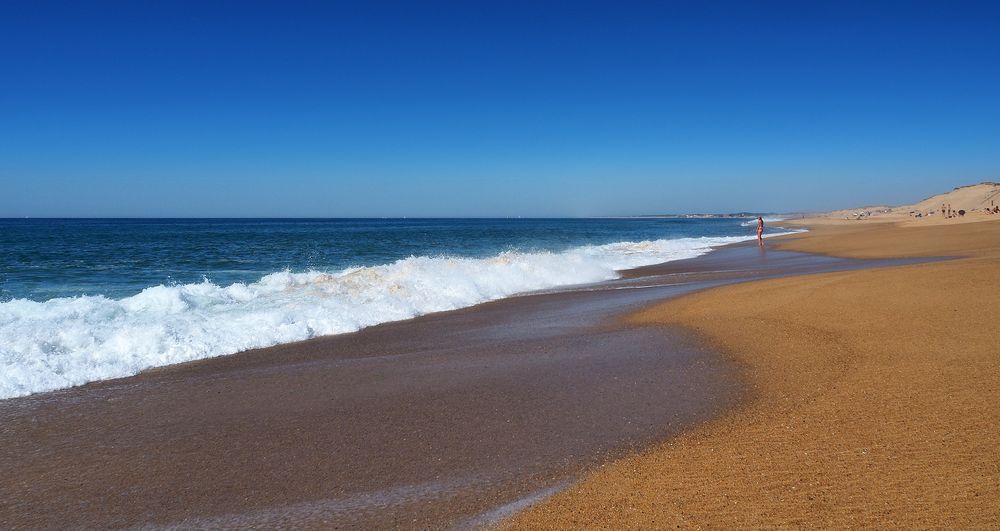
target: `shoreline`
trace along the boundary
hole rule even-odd
[[[728,242],[748,240],[748,235],[725,236],[682,237],[573,246],[556,252],[508,252],[498,249],[486,256],[458,256],[416,255],[376,265],[338,270],[273,271],[251,281],[227,283],[222,281],[134,286],[135,291],[118,298],[109,294],[75,297],[57,296],[47,300],[11,299],[0,303],[8,324],[0,335],[12,348],[4,353],[3,365],[10,370],[0,374],[0,400],[73,387],[91,382],[132,376],[147,370],[320,337],[356,332],[367,327],[518,296],[566,291],[585,284],[613,280],[623,268],[704,254]]]
[[[224,525],[330,524],[382,526],[418,522],[429,526],[446,525],[502,508],[599,464],[670,437],[715,416],[737,402],[742,390],[732,365],[683,332],[633,325],[616,318],[666,297],[742,279],[872,266],[876,264],[774,251],[763,256],[754,244],[722,249],[696,259],[674,262],[582,290],[518,297],[368,328],[356,333],[310,340],[144,372],[137,376],[0,402],[0,441],[11,457],[2,465],[0,489],[9,506],[0,512],[0,524],[18,526],[185,524]]]
[[[718,418],[665,442],[589,473],[584,480],[512,517],[505,525],[515,529],[585,527],[769,527],[786,525],[836,527],[995,527],[1000,520],[1000,448],[992,428],[1000,421],[998,359],[1000,304],[996,302],[996,279],[1000,277],[1000,223],[822,223],[806,220],[812,231],[776,241],[778,248],[832,256],[867,258],[895,256],[956,258],[919,264],[763,280],[713,288],[663,302],[629,316],[633,323],[682,328],[692,331],[744,368],[742,374],[752,391],[752,400]]]

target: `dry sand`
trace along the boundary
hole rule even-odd
[[[957,187],[950,191],[927,198],[911,205],[894,206],[870,206],[839,210],[820,215],[821,219],[880,220],[895,221],[905,219],[924,219],[951,220],[957,218],[967,220],[966,216],[978,218],[988,218],[987,210],[991,211],[1000,204],[1000,183],[984,182],[977,184]],[[953,217],[947,218],[946,212],[949,206],[952,210]],[[964,215],[959,217],[959,210],[965,211]]]
[[[743,365],[754,395],[742,408],[652,449],[598,469],[578,484],[521,513],[509,524],[514,528],[815,527],[929,527],[1000,528],[1000,277],[1000,216],[992,222],[903,225],[860,222],[826,226],[780,244],[780,248],[853,257],[960,256],[964,258],[916,265],[776,279],[722,287],[671,300],[633,316],[635,322],[684,326],[699,332]]]

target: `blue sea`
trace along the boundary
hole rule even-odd
[[[326,335],[344,333],[380,323],[469,306],[532,291],[612,279],[623,269],[698,256],[718,246],[754,238],[752,223],[742,219],[627,218],[623,219],[119,219],[0,219],[0,399],[68,387],[97,380],[131,375],[145,369]]]

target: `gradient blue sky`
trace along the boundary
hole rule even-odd
[[[960,184],[1000,179],[1000,3],[758,2],[710,3],[474,3],[386,2],[331,3],[177,2],[4,2],[0,13],[0,216],[563,216],[747,210],[774,211],[827,209],[876,202],[910,202]]]

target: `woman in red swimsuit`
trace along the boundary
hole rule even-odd
[[[764,223],[762,217],[759,216],[757,220],[757,227],[756,232],[759,244],[763,244],[762,236],[764,229]]]

